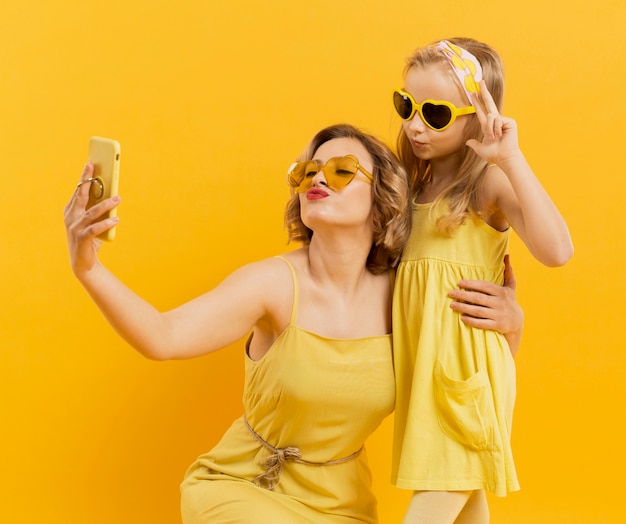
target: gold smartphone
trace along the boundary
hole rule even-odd
[[[87,209],[104,200],[118,194],[120,154],[120,146],[117,141],[110,139],[94,136],[89,139],[88,161],[94,164],[93,180],[91,184]],[[115,237],[115,227],[98,236],[101,240],[112,241]],[[100,216],[99,221],[116,215],[116,208]]]

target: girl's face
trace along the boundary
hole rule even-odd
[[[372,186],[369,179],[363,172],[359,171],[349,184],[337,191],[329,187],[323,167],[313,176],[311,188],[300,194],[301,217],[304,224],[313,231],[323,226],[354,226],[371,232],[372,192]],[[315,152],[313,159],[323,166],[332,158],[353,155],[368,173],[373,173],[373,165],[371,156],[361,142],[355,139],[342,137],[325,142]]]
[[[459,154],[462,150],[466,141],[464,130],[469,118],[475,118],[475,115],[466,115],[457,117],[450,127],[441,131],[433,130],[425,124],[418,111],[412,119],[403,122],[403,129],[410,142],[415,156],[420,159],[433,161],[442,160]],[[408,92],[419,105],[426,99],[450,102],[459,108],[471,105],[463,91],[445,68],[450,67],[446,64],[435,64],[425,68],[419,67],[413,67],[406,73],[404,90]]]

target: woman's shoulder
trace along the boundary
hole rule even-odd
[[[289,319],[294,293],[294,288],[296,280],[292,269],[294,265],[293,260],[297,260],[298,256],[290,253],[258,260],[240,267],[233,275],[237,274],[238,285],[245,288],[251,300],[256,300],[262,304],[268,318],[280,319],[284,318]]]
[[[301,264],[304,256],[296,251],[270,257],[247,263],[239,268],[237,272],[242,274],[246,274],[252,278],[261,279],[270,286],[278,284],[281,279],[290,277],[291,269]]]
[[[303,247],[298,249],[249,263],[239,268],[237,271],[243,278],[255,283],[255,287],[262,293],[266,293],[268,298],[275,295],[283,290],[290,292],[293,288],[293,283],[306,278],[308,263],[308,247]]]

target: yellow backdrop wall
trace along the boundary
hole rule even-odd
[[[497,0],[471,1],[279,0],[234,2],[107,0],[81,1],[5,0],[0,17],[0,156],[2,163],[0,199],[0,414],[1,428],[0,521],[13,523],[178,523],[178,485],[188,464],[211,446],[240,410],[243,352],[240,343],[208,357],[186,362],[153,363],[137,355],[113,334],[69,271],[61,212],[77,181],[86,155],[87,138],[95,134],[117,138],[123,146],[119,239],[103,248],[102,259],[129,285],[160,308],[168,308],[210,288],[238,265],[287,250],[281,215],[288,194],[284,171],[318,128],[344,120],[366,128],[393,144],[399,124],[390,104],[390,91],[400,83],[404,59],[414,48],[437,38],[466,34],[493,44],[504,57],[507,79],[505,113],[518,119],[522,148],[569,223],[576,246],[575,258],[563,269],[545,269],[515,240],[511,250],[528,323],[518,358],[518,393],[513,444],[523,490],[504,499],[489,498],[495,523],[623,523],[624,415],[626,361],[622,307],[626,284],[620,267],[626,256],[624,206],[623,130],[625,119],[626,54],[622,43],[626,6],[621,0],[571,1],[553,6],[544,0],[513,3]],[[409,494],[389,485],[391,420],[387,420],[369,442],[382,522],[398,522]]]

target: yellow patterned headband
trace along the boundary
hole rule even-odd
[[[475,56],[465,49],[451,43],[449,41],[443,40],[433,46],[442,51],[458,78],[468,98],[470,104],[474,105],[471,93],[480,93],[479,83],[482,79],[482,68],[479,62]]]

